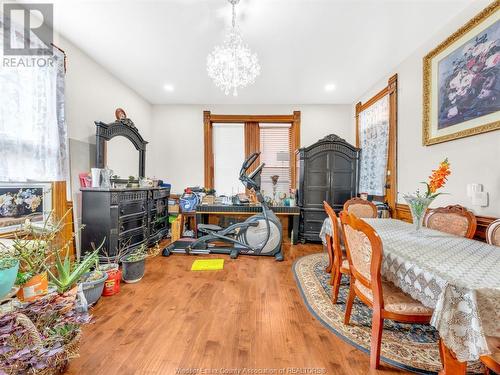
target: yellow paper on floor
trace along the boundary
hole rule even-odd
[[[204,271],[215,270],[219,270],[223,269],[224,265],[224,259],[204,259],[202,260],[195,260],[192,265],[191,270],[192,271]]]

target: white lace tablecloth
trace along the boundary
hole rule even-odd
[[[382,269],[383,276],[417,300],[434,309],[431,323],[439,332],[440,336],[448,348],[452,350],[460,361],[475,361],[482,355],[491,353],[484,336],[500,337],[500,248],[478,241],[463,238],[424,228],[421,237],[415,235],[411,224],[392,219],[363,219],[376,230],[383,242],[384,254]],[[331,233],[330,223],[326,223],[321,233]]]

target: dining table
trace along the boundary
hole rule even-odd
[[[417,232],[412,224],[397,219],[363,219],[375,230],[381,239],[383,246],[382,277],[391,282],[424,305],[434,310],[430,324],[438,331],[440,339],[440,353],[443,366],[442,374],[465,374],[467,362],[478,360],[480,356],[491,354],[494,349],[489,347],[487,338],[500,338],[500,248],[480,241],[465,238],[423,227]],[[326,219],[319,237],[324,238],[325,234],[332,236],[330,219]]]

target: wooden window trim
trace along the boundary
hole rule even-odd
[[[359,114],[374,104],[383,97],[387,95],[389,96],[389,134],[388,157],[387,170],[390,174],[387,176],[386,183],[387,185],[385,199],[392,211],[395,212],[397,199],[397,74],[395,74],[389,78],[388,85],[367,101],[364,103],[358,102],[355,109],[356,137],[356,146],[359,147]]]
[[[290,131],[290,156],[291,178],[291,188],[295,189],[295,177],[296,169],[295,152],[300,146],[300,133],[301,111],[295,111],[290,115],[227,115],[213,114],[209,111],[203,111],[204,127],[204,184],[207,189],[212,189],[214,186],[214,165],[213,142],[213,123],[226,124],[241,123],[245,124],[245,154],[248,155],[252,152],[259,151],[260,143],[260,137],[255,137],[260,134],[254,127],[256,123],[258,128],[258,123],[272,123],[291,124]]]

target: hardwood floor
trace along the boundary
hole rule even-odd
[[[269,369],[255,374],[400,374],[404,372],[383,364],[380,371],[369,371],[369,356],[344,342],[324,327],[308,312],[297,289],[291,268],[293,262],[298,256],[321,251],[321,245],[285,245],[285,262],[275,262],[273,258],[244,256],[232,261],[228,256],[210,256],[225,258],[224,271],[191,272],[190,267],[196,256],[173,255],[167,258],[161,256],[148,260],[144,279],[137,284],[122,285],[121,292],[115,296],[102,298],[93,310],[95,322],[85,328],[79,357],[73,360],[68,369],[67,374],[121,374],[239,374],[234,369]],[[240,374],[253,374],[249,371]]]

